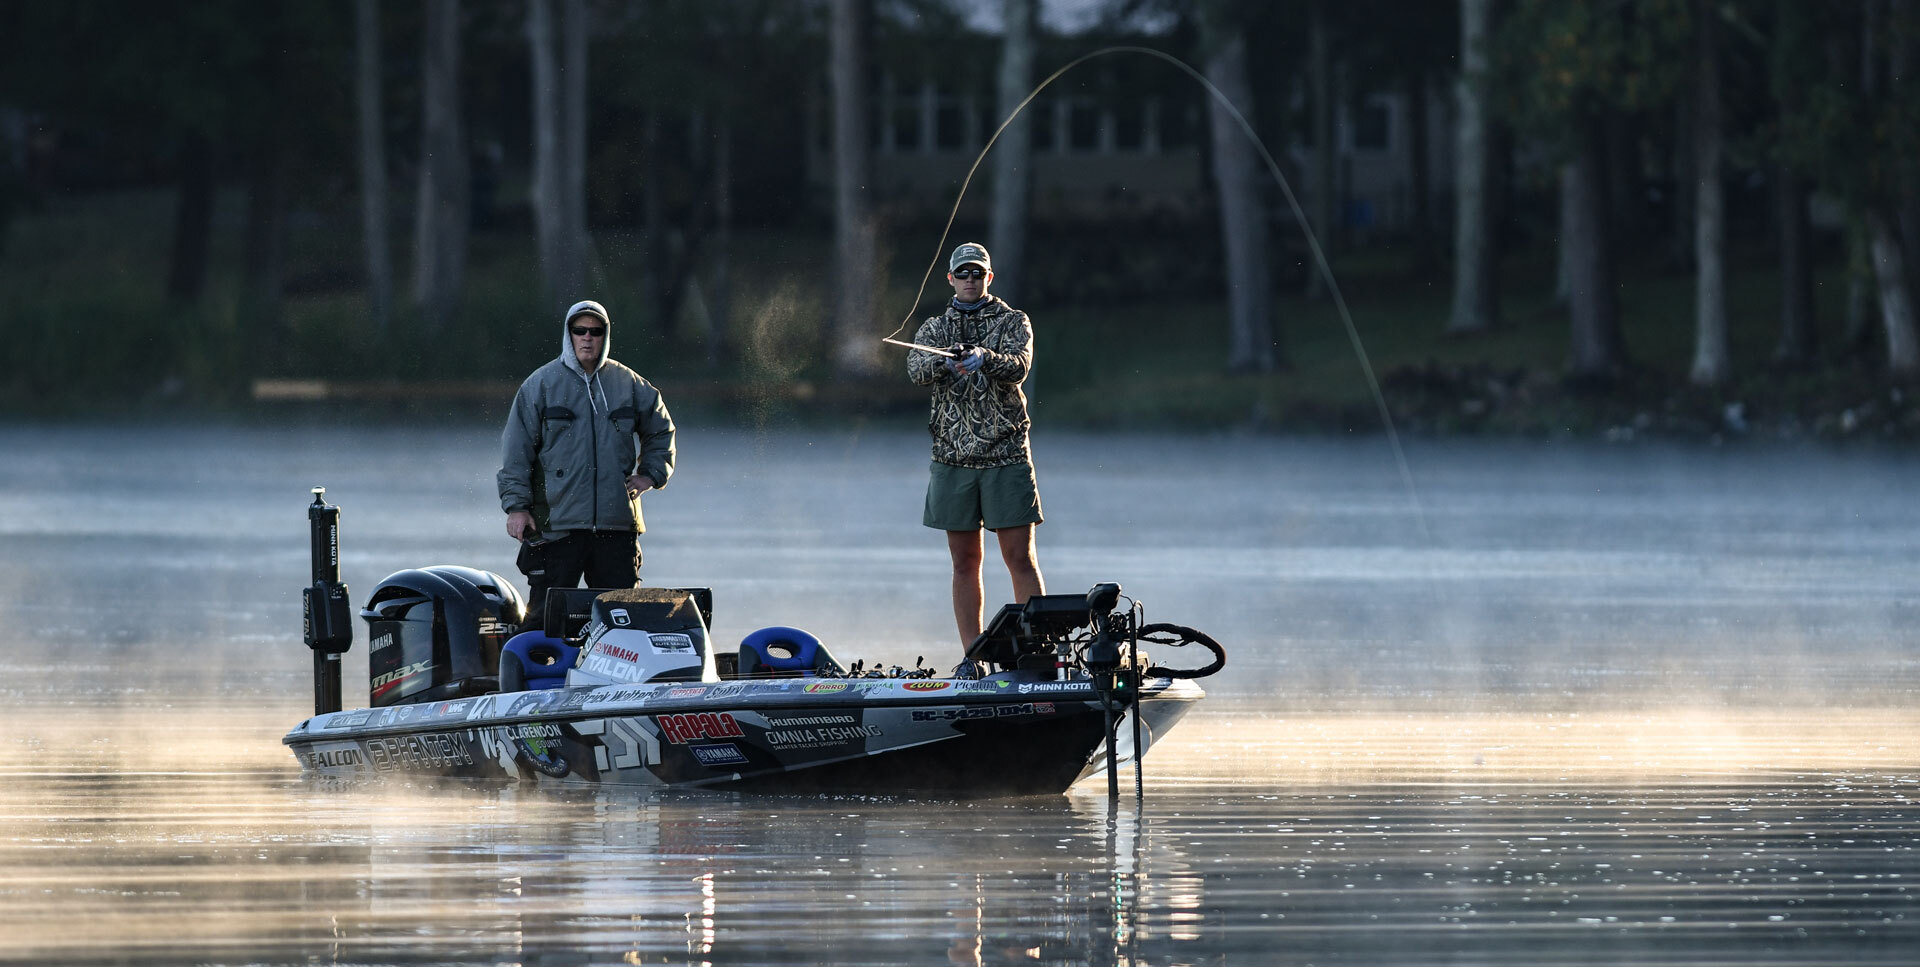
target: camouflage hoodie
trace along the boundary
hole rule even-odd
[[[1032,363],[1032,329],[1026,314],[989,295],[982,306],[969,312],[950,303],[944,314],[928,319],[918,330],[913,340],[917,344],[944,348],[958,343],[982,348],[986,358],[979,372],[955,376],[942,357],[914,349],[908,352],[907,371],[912,383],[932,386],[929,423],[934,461],[966,468],[989,468],[1029,462],[1029,419],[1022,385]]]

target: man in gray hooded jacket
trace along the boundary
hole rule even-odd
[[[529,581],[528,622],[536,627],[542,619],[548,589],[577,587],[584,575],[589,588],[623,588],[636,586],[641,559],[637,535],[645,531],[639,496],[646,490],[664,487],[674,470],[676,429],[657,389],[631,369],[609,358],[610,319],[603,305],[591,300],[575,303],[564,316],[561,355],[533,372],[520,386],[502,434],[503,454],[497,484],[508,535],[522,542],[517,564]]]

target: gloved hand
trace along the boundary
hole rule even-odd
[[[963,355],[954,361],[957,369],[969,374],[977,372],[983,367],[986,358],[984,350],[978,347],[972,347]]]

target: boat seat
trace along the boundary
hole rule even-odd
[[[541,631],[534,630],[517,634],[502,646],[499,671],[500,692],[514,692],[530,690],[556,689],[565,685],[565,672],[575,664],[580,650],[560,639],[548,637]]]
[[[824,672],[842,673],[844,669],[831,655],[817,637],[801,629],[781,626],[771,626],[754,631],[742,640],[738,654],[737,675],[741,677],[811,677]]]

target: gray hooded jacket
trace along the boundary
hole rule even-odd
[[[629,498],[624,478],[635,470],[651,478],[656,488],[666,486],[675,466],[675,427],[657,389],[634,371],[608,357],[612,327],[604,308],[593,301],[572,306],[563,320],[561,355],[533,372],[519,388],[502,435],[503,456],[496,480],[503,512],[529,511],[544,537],[557,538],[578,530],[645,532],[639,498]],[[589,374],[577,361],[567,331],[572,319],[583,312],[600,316],[609,328],[597,367]]]

